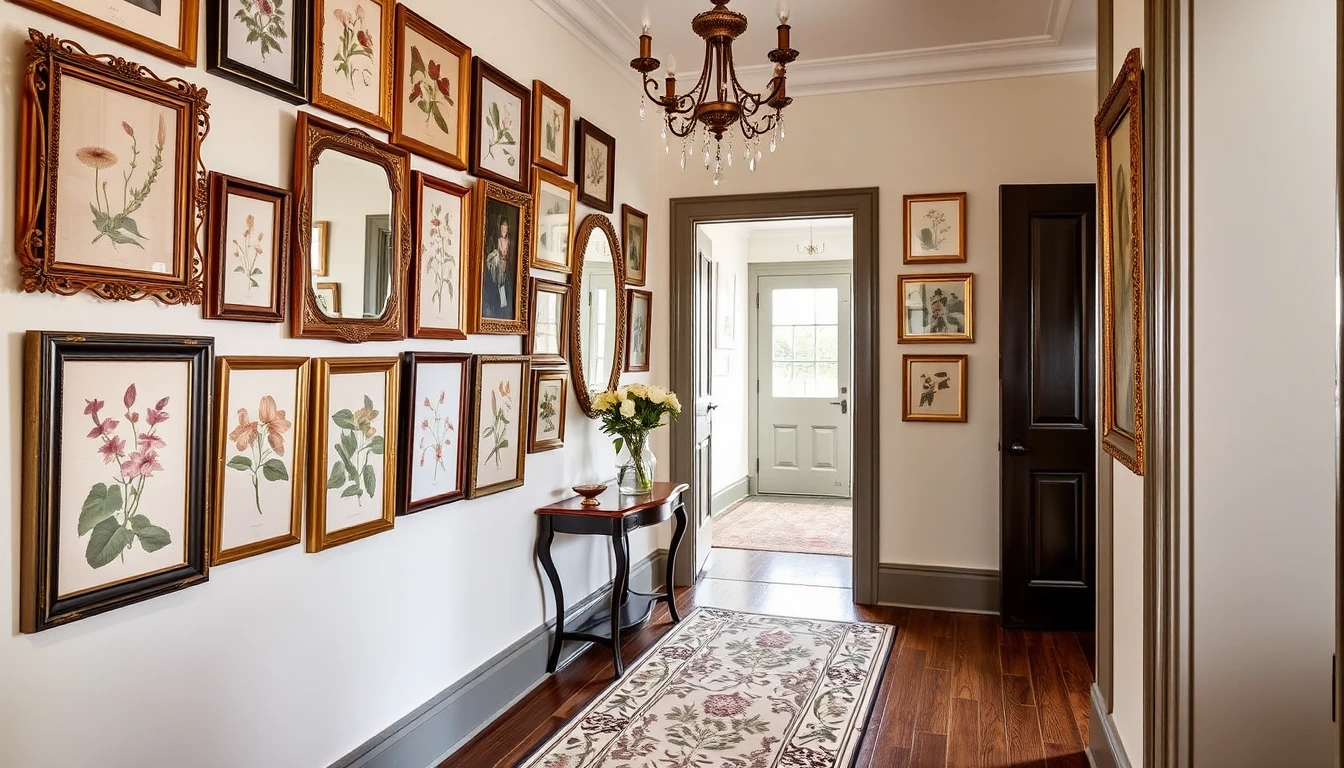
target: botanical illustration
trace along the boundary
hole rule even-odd
[[[558,428],[557,420],[558,412],[557,407],[559,395],[552,386],[546,386],[542,388],[538,408],[538,413],[541,419],[542,431],[548,434],[556,432]]]
[[[543,151],[548,156],[558,157],[564,155],[561,145],[564,140],[564,111],[547,99],[545,103],[543,126]]]
[[[331,445],[338,457],[331,466],[327,483],[328,490],[342,489],[341,498],[355,497],[361,506],[363,497],[376,498],[377,480],[373,456],[383,456],[385,451],[384,437],[378,434],[374,423],[380,413],[374,406],[373,400],[366,394],[363,398],[363,406],[357,410],[343,409],[331,415],[332,421],[339,430],[339,438]]]
[[[632,311],[631,348],[632,365],[642,366],[647,364],[646,334],[647,330],[647,308],[643,311],[637,310]]]
[[[454,456],[448,449],[453,443],[456,432],[454,421],[456,415],[456,404],[448,405],[446,390],[441,390],[433,401],[429,396],[424,397],[421,406],[421,418],[418,425],[419,437],[417,444],[419,467],[425,467],[428,459],[432,459],[433,478],[437,480],[440,471],[449,472],[450,468],[445,462],[445,456],[451,462]]]
[[[951,388],[950,375],[947,371],[937,371],[930,374],[920,374],[920,383],[921,387],[919,403],[919,407],[933,406],[938,392]]]
[[[265,249],[266,234],[256,227],[255,215],[248,214],[245,220],[245,229],[241,234],[231,239],[231,259],[235,264],[233,272],[243,274],[248,282],[247,294],[251,296],[251,289],[261,287],[258,278],[264,275],[263,264],[259,263]],[[255,238],[252,234],[256,231]]]
[[[509,425],[513,423],[515,416],[515,406],[511,382],[507,379],[499,382],[498,386],[490,391],[490,407],[493,421],[481,431],[481,447],[490,447],[483,463],[494,462],[496,470],[502,468],[502,459],[503,451],[510,447]]]
[[[642,251],[643,237],[643,227],[637,220],[627,223],[626,239],[627,259],[627,272],[639,275],[643,273],[643,255]]]
[[[121,121],[121,128],[128,138],[130,157],[125,166],[120,169],[122,185],[118,210],[109,198],[116,194],[115,188],[109,194],[109,180],[104,179],[101,174],[118,166],[121,160],[112,150],[101,146],[84,146],[75,151],[76,158],[94,171],[94,195],[88,206],[92,213],[92,225],[97,234],[92,238],[91,243],[96,243],[106,237],[116,246],[133,245],[143,250],[148,237],[142,233],[132,214],[139,210],[152,190],[163,167],[163,152],[166,140],[166,129],[163,115],[158,115],[154,154],[143,177],[136,177],[142,151],[133,126],[127,121]],[[108,173],[114,183],[115,173]]]
[[[170,447],[156,432],[158,425],[168,420],[168,397],[162,397],[142,414],[134,409],[138,397],[136,385],[132,382],[123,395],[124,411],[120,419],[102,416],[105,401],[94,399],[85,401],[84,415],[89,416],[94,426],[86,435],[97,444],[96,450],[115,473],[108,483],[94,483],[82,504],[77,527],[79,537],[90,535],[84,557],[91,568],[100,568],[118,559],[124,562],[125,554],[137,541],[145,552],[152,553],[172,543],[170,532],[154,524],[140,509],[147,482],[164,469],[159,460],[160,452]]]
[[[412,85],[408,98],[424,115],[425,126],[432,122],[444,135],[452,135],[455,125],[443,116],[441,103],[451,107],[456,105],[452,95],[451,79],[443,74],[442,63],[433,58],[426,59],[417,45],[410,45],[411,63],[407,76]]]
[[[257,512],[264,515],[259,487],[262,481],[270,482],[289,481],[290,476],[282,458],[285,454],[285,435],[294,426],[287,420],[285,411],[278,409],[274,397],[265,394],[260,400],[256,419],[252,419],[244,407],[237,411],[237,426],[229,433],[229,440],[233,442],[238,452],[227,462],[227,467],[250,475]]]
[[[930,208],[924,215],[924,222],[919,231],[918,238],[921,249],[925,251],[936,251],[942,247],[952,229],[945,213],[937,208]]]
[[[595,142],[590,141],[587,146],[585,170],[587,186],[590,189],[604,194],[606,179],[606,155],[605,148]]]
[[[373,46],[374,38],[366,23],[364,4],[357,2],[353,14],[343,9],[337,8],[331,13],[341,26],[341,36],[332,59],[336,73],[344,75],[352,89],[357,85],[366,87],[374,83],[377,77],[374,69],[377,65]]]
[[[442,314],[445,297],[450,302],[454,300],[459,272],[457,253],[452,249],[454,233],[443,205],[436,203],[430,207],[429,227],[423,242],[422,258],[424,265],[424,284],[432,289],[430,297],[438,313]]]
[[[1111,215],[1111,286],[1113,343],[1113,401],[1114,427],[1131,436],[1137,435],[1135,401],[1136,382],[1135,377],[1136,339],[1134,274],[1135,252],[1130,204],[1129,147],[1129,120],[1127,116],[1113,133],[1110,141],[1112,170]]]
[[[502,104],[492,100],[485,114],[485,125],[490,131],[485,135],[486,143],[485,159],[502,160],[510,167],[516,166],[517,158],[515,154],[517,142],[513,132],[516,118],[512,104]],[[495,154],[498,149],[499,155]]]
[[[243,23],[247,30],[246,44],[258,46],[263,62],[271,51],[279,53],[284,51],[283,41],[287,39],[284,0],[238,0],[240,8],[234,15],[237,20]]]

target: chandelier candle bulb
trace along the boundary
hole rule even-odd
[[[790,10],[788,0],[780,0],[777,14],[781,25],[786,25],[790,17]],[[786,48],[789,46],[781,45],[780,48]],[[646,23],[646,32],[647,30],[647,21]]]
[[[782,50],[790,49],[790,32],[791,28],[787,23],[782,23],[777,27],[778,35],[778,43],[777,47]]]
[[[651,58],[652,48],[652,39],[648,32],[648,26],[646,25],[644,29],[644,33],[640,38],[640,58]]]

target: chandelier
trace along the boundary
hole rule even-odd
[[[657,93],[657,81],[649,75],[661,65],[653,56],[649,22],[646,15],[640,40],[640,54],[630,65],[643,76],[640,113],[644,118],[646,97],[666,112],[664,129],[665,151],[671,153],[669,134],[682,139],[680,162],[683,169],[693,154],[697,140],[706,170],[713,169],[715,186],[723,183],[725,167],[732,167],[735,153],[735,135],[731,130],[736,123],[742,135],[742,157],[752,172],[762,157],[761,140],[769,135],[768,150],[773,153],[785,134],[782,110],[794,101],[786,94],[786,66],[798,58],[798,51],[791,49],[788,0],[779,1],[778,47],[767,55],[775,70],[763,93],[748,92],[738,80],[733,57],[733,41],[747,31],[747,16],[725,8],[731,0],[711,0],[714,7],[693,17],[691,29],[705,41],[705,58],[699,80],[686,94],[676,94],[675,57],[669,57],[664,94]]]
[[[809,240],[807,245],[798,245],[797,248],[798,253],[808,256],[818,256],[824,254],[826,247],[824,242],[819,244],[814,242],[813,233],[813,226],[809,225]]]

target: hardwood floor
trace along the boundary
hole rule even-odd
[[[871,621],[895,624],[899,630],[855,768],[1088,768],[1083,746],[1087,743],[1092,639],[1090,635],[1004,631],[997,626],[997,617],[878,606],[855,606],[850,595],[850,559],[840,557],[715,549],[698,584],[677,590],[677,604],[683,615],[696,606],[822,619]],[[591,648],[541,684],[443,763],[439,768],[504,768],[516,765],[612,682],[612,664],[606,648]],[[631,662],[671,627],[665,607],[660,605],[649,624],[623,639],[624,658]]]

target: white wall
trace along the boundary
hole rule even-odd
[[[825,252],[818,256],[811,256],[797,252],[797,245],[807,243],[807,236],[794,234],[781,236],[764,233],[756,233],[751,237],[748,259],[752,263],[776,263],[834,261],[850,261],[853,257],[853,230],[852,225],[841,231],[831,230],[816,233],[815,240],[818,244],[825,242]]]
[[[743,224],[704,224],[703,231],[712,243],[712,258],[718,271],[718,280],[736,279],[732,300],[737,319],[738,335],[736,349],[713,349],[712,398],[719,406],[713,413],[712,492],[718,493],[743,480],[749,474],[748,415],[748,351],[751,316],[753,312],[748,303],[747,265],[750,233]],[[716,314],[719,310],[717,294],[713,299]],[[713,335],[714,342],[717,346],[717,334]]]
[[[551,610],[533,561],[534,507],[558,496],[572,483],[614,476],[612,445],[576,409],[571,411],[565,450],[529,457],[525,488],[397,520],[396,530],[316,555],[297,547],[212,569],[209,583],[33,636],[17,634],[21,430],[22,332],[28,329],[199,334],[217,337],[217,353],[328,356],[393,355],[404,349],[518,353],[518,338],[481,336],[462,343],[410,342],[359,345],[291,340],[285,326],[201,321],[198,309],[18,293],[12,227],[0,227],[0,327],[5,343],[0,366],[9,417],[0,437],[10,524],[0,527],[1,615],[12,617],[11,632],[0,638],[0,765],[31,768],[191,766],[195,768],[304,768],[328,765],[541,624]],[[651,127],[638,121],[633,87],[527,0],[413,0],[408,4],[475,48],[475,52],[526,84],[537,75],[573,99],[574,117],[588,117],[618,139],[617,200],[650,212],[650,288],[660,295],[654,302],[652,373],[634,378],[666,382],[666,196],[655,189]],[[209,88],[213,125],[202,155],[207,168],[289,187],[295,108],[195,69],[182,69],[8,2],[0,15],[0,114],[15,115],[28,26],[72,38],[94,51],[119,54],[147,64],[162,76],[179,75]],[[599,541],[560,538],[556,556],[572,600],[610,579],[609,555]],[[3,119],[0,130],[0,222],[13,222],[16,120]],[[632,541],[636,561],[652,551],[655,537],[642,533]],[[461,182],[466,177],[417,158],[412,166]]]

